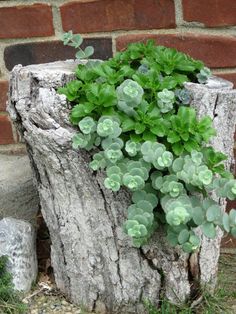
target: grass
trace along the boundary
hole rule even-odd
[[[149,314],[231,314],[236,313],[236,254],[222,254],[219,263],[219,283],[214,295],[209,294],[207,290],[202,290],[202,303],[191,309],[191,305],[179,306],[172,305],[165,299],[161,301],[160,308],[157,308],[148,302],[145,302],[146,309]],[[21,302],[19,294],[14,293],[11,275],[6,270],[7,257],[0,257],[0,314],[23,314],[27,313],[27,306]],[[86,310],[81,310],[81,314],[88,314]],[[235,310],[231,309],[234,304]]]
[[[148,314],[189,314],[193,313],[190,308],[184,306],[180,306],[174,305],[168,302],[168,300],[164,299],[165,300],[161,300],[161,303],[160,308],[157,309],[157,308],[147,301],[145,303],[146,310],[148,311]]]
[[[3,314],[20,314],[27,313],[27,306],[21,302],[21,300],[19,294],[14,291],[12,280],[12,276],[8,273],[6,268],[7,262],[7,257],[5,256],[1,256],[0,259],[0,313]]]
[[[202,302],[197,306],[192,309],[190,305],[180,306],[174,305],[168,302],[168,300],[162,300],[160,307],[158,309],[150,303],[146,302],[145,303],[146,308],[149,314],[232,314],[231,304],[227,302],[231,297],[236,297],[236,292],[229,292],[222,288],[220,288],[212,295],[206,292],[202,292]]]
[[[189,305],[180,306],[169,303],[168,300],[161,300],[160,308],[157,308],[151,304],[147,302],[144,303],[149,314],[232,314],[232,306],[231,302],[232,298],[236,300],[236,291],[231,292],[227,291],[223,288],[218,288],[214,295],[212,295],[206,292],[202,292],[202,302],[197,306],[193,308]]]
[[[181,306],[175,306],[171,304],[166,300],[162,300],[160,306],[158,309],[154,306],[148,302],[145,302],[146,308],[149,314],[231,314],[236,313],[236,257],[235,253],[233,254],[222,254],[220,258],[219,265],[218,281],[218,285],[213,296],[206,290],[208,289],[202,291],[202,302],[197,306],[193,308],[189,305]],[[232,307],[235,306],[235,309]]]

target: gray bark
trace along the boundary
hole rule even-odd
[[[225,163],[226,169],[231,170],[234,174],[235,160],[233,152],[236,117],[236,91],[233,87],[233,84],[220,78],[214,77],[205,85],[189,83],[185,84],[186,88],[193,94],[193,100],[191,105],[197,109],[198,115],[200,117],[207,115],[211,117],[213,125],[217,132],[217,136],[213,137],[210,144],[218,151],[222,152],[228,156],[228,159]],[[220,251],[220,247],[221,239],[223,234],[221,230],[218,230],[217,236],[213,241],[203,236],[202,237],[202,245],[197,255],[200,271],[198,277],[202,285],[207,285],[209,290],[213,290],[216,284],[218,267],[218,262]],[[226,200],[213,195],[213,198],[218,201],[224,212],[226,205]]]
[[[71,148],[71,139],[76,131],[69,123],[70,104],[66,102],[65,96],[56,94],[56,89],[75,77],[72,71],[76,66],[73,61],[23,67],[17,65],[11,73],[11,87],[9,113],[24,136],[36,178],[43,215],[49,229],[52,242],[52,260],[57,286],[74,302],[85,306],[88,310],[103,313],[145,313],[142,300],[146,299],[157,305],[161,295],[176,303],[184,301],[193,291],[195,278],[214,287],[216,278],[221,234],[214,241],[204,239],[199,252],[190,256],[177,249],[173,250],[169,247],[161,230],[154,235],[150,244],[139,249],[133,248],[130,239],[123,233],[122,226],[125,219],[125,211],[130,202],[129,194],[124,190],[114,194],[103,187],[104,174],[99,171],[96,175],[87,167],[91,156],[82,150],[78,153]],[[229,83],[223,81],[216,89],[196,84],[188,85],[193,95],[193,103],[200,115],[210,113],[218,130],[218,139],[213,145],[229,155],[232,161],[233,136],[236,113],[236,91],[232,91]],[[217,84],[213,78],[212,83]]]

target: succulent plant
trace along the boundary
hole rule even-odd
[[[141,191],[141,195],[146,198],[140,200],[140,192],[134,192],[132,199],[134,204],[128,207],[128,219],[124,226],[126,231],[133,239],[133,243],[138,247],[145,243],[151,235],[155,224],[154,219],[153,210],[157,204],[158,201],[155,196],[150,193],[146,193],[145,191]]]
[[[94,147],[94,144],[96,140],[96,136],[95,135],[78,133],[74,135],[72,141],[72,146],[74,149],[83,148],[89,151],[90,150]]]
[[[197,250],[200,245],[200,239],[195,231],[200,229],[207,238],[214,238],[218,227],[236,237],[236,210],[232,210],[228,213],[222,213],[220,206],[210,197],[213,192],[220,197],[226,197],[231,200],[236,199],[236,180],[225,170],[224,161],[227,157],[206,144],[216,132],[212,126],[212,119],[208,116],[199,119],[194,108],[188,106],[191,101],[191,94],[184,86],[184,82],[194,79],[204,84],[212,73],[203,64],[173,49],[157,46],[150,41],[146,44],[140,43],[132,44],[123,52],[104,62],[91,61],[85,64],[79,64],[76,73],[77,79],[60,88],[58,92],[65,94],[74,105],[71,111],[70,120],[75,127],[79,127],[80,133],[75,134],[72,140],[74,149],[80,148],[91,151],[93,158],[89,165],[92,171],[105,170],[104,187],[116,193],[123,187],[127,188],[131,193],[132,202],[127,211],[128,218],[124,226],[125,231],[133,240],[134,246],[139,247],[147,242],[160,223],[166,231],[167,238],[171,245],[181,247],[186,254]],[[78,49],[77,58],[88,56],[94,51],[89,47],[81,51],[82,38],[70,32],[63,36],[64,42]]]
[[[199,83],[203,84],[207,82],[208,78],[211,76],[211,72],[209,68],[205,67],[202,69],[201,69],[199,74],[197,74],[197,78]]]
[[[138,69],[138,73],[139,72],[142,74],[147,74],[149,70],[148,66],[145,64],[141,64]]]
[[[190,91],[185,88],[181,89],[176,89],[175,92],[176,100],[178,104],[183,105],[189,105],[191,101],[192,98],[191,95]]]
[[[164,113],[168,112],[173,109],[173,107],[175,100],[175,96],[174,92],[169,90],[165,88],[163,91],[157,93],[157,104],[160,109],[161,112]]]
[[[203,163],[203,156],[200,152],[194,151],[192,151],[190,156],[187,154],[184,156],[179,157],[175,159],[172,165],[172,169],[174,173],[176,173],[178,179],[182,180],[187,184],[191,184],[189,185],[200,187],[207,186],[211,184],[213,179],[213,174],[211,170]]]
[[[90,134],[96,131],[96,123],[92,117],[86,117],[81,120],[80,119],[79,126],[79,127],[82,133],[85,134]]]
[[[234,200],[236,197],[236,181],[235,179],[217,178],[216,178],[213,183],[213,187],[216,191],[217,195],[220,197],[226,197],[230,200]]]
[[[113,120],[111,117],[108,117],[104,116],[98,120],[97,129],[97,134],[102,137],[107,137],[114,138],[119,136],[120,135],[122,131],[120,127],[118,122]]]
[[[139,151],[140,151],[141,145],[140,143],[137,143],[133,141],[129,140],[130,141],[127,141],[125,145],[125,149],[129,156],[133,157],[136,156]]]
[[[118,162],[117,161],[121,160],[123,156],[123,154],[118,143],[112,143],[104,152],[104,154],[105,156],[108,161],[114,164]]]
[[[137,82],[130,79],[126,79],[121,85],[117,87],[116,91],[117,91],[118,100],[125,102],[128,105],[132,107],[136,107],[141,103],[144,92],[143,89]]]
[[[143,188],[145,183],[143,179],[140,175],[138,175],[132,174],[134,175],[129,174],[125,174],[123,178],[123,184],[127,187],[132,191],[136,191],[141,189]]]
[[[186,195],[179,196],[178,198],[172,198],[166,195],[166,196],[162,198],[161,202],[163,209],[166,214],[166,220],[169,225],[176,226],[183,224],[185,224],[191,219],[192,215],[192,204],[190,198]]]
[[[107,163],[103,152],[99,152],[101,153],[97,153],[93,155],[93,161],[91,161],[89,165],[92,170],[97,171],[99,169],[104,169],[106,167]]]
[[[119,191],[120,188],[121,178],[118,174],[111,174],[109,177],[104,180],[104,186],[108,189],[110,189],[115,192]]]

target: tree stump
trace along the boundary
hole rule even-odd
[[[52,243],[51,256],[57,287],[74,302],[83,306],[88,310],[100,313],[117,313],[121,314],[136,313],[144,314],[143,299],[157,305],[161,296],[168,298],[172,302],[177,303],[182,302],[191,296],[196,288],[196,281],[199,285],[206,284],[213,289],[216,283],[218,258],[222,233],[220,231],[215,241],[202,237],[202,245],[198,252],[190,255],[169,247],[162,230],[158,230],[149,244],[139,249],[133,247],[130,238],[124,234],[122,227],[126,214],[126,209],[131,202],[129,193],[124,189],[118,193],[114,193],[104,188],[103,182],[104,176],[103,172],[94,173],[87,167],[91,157],[88,152],[82,150],[78,152],[72,149],[71,140],[76,131],[69,122],[70,105],[64,95],[58,95],[56,89],[74,78],[75,61],[68,61],[41,65],[25,66],[16,66],[11,73],[9,111],[11,116],[25,140],[37,183],[43,215],[49,229]],[[236,110],[236,90],[232,90],[232,83],[213,77],[207,85],[193,84],[189,83],[185,86],[191,91],[193,98],[192,106],[195,106],[200,116],[207,114],[211,116],[218,134],[211,144],[229,156],[228,168],[233,162],[233,136],[235,128]],[[220,200],[223,209],[225,200]]]

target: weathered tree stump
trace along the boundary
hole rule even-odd
[[[58,95],[56,90],[74,77],[73,70],[77,64],[71,61],[24,67],[16,66],[11,73],[9,112],[25,139],[37,183],[44,218],[49,229],[52,242],[51,256],[57,287],[74,302],[83,306],[89,310],[105,313],[145,313],[142,300],[146,299],[157,305],[161,294],[173,302],[181,302],[188,298],[196,287],[194,283],[207,284],[213,289],[216,281],[221,235],[221,231],[215,240],[202,239],[202,246],[198,252],[190,255],[169,247],[161,230],[154,235],[150,244],[138,249],[133,247],[129,238],[124,234],[122,227],[126,214],[126,209],[130,202],[129,193],[125,190],[114,194],[103,187],[103,173],[93,173],[88,166],[90,155],[82,150],[78,152],[71,148],[71,139],[76,131],[70,124],[69,119],[70,106],[63,95]],[[232,83],[214,78],[207,85],[191,84],[186,85],[193,95],[193,104],[197,109],[200,116],[207,114],[211,116],[219,134],[212,143],[215,148],[220,150],[229,156],[228,168],[233,161],[233,138],[236,115],[236,90],[232,90]],[[219,200],[224,207],[224,200]]]

